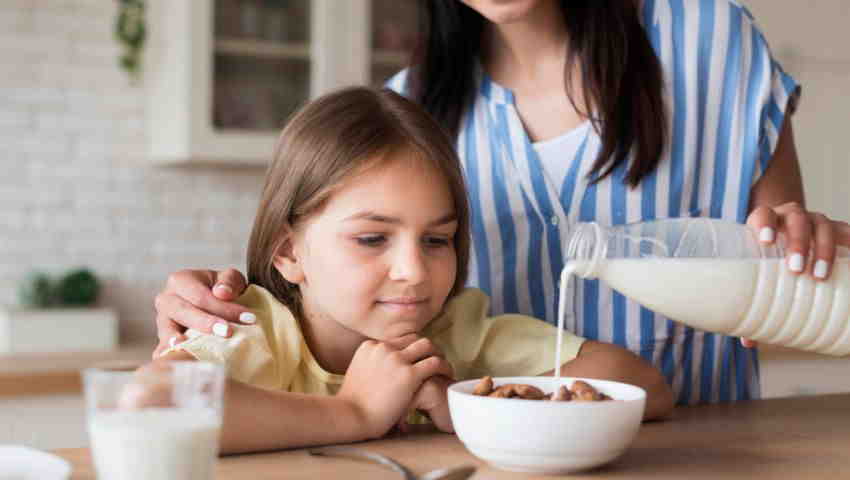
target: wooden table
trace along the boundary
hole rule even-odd
[[[672,419],[644,424],[632,446],[623,456],[606,466],[566,478],[621,479],[684,479],[688,480],[728,478],[790,479],[797,480],[850,478],[850,394],[762,400],[735,404],[676,408]],[[217,471],[219,480],[244,479],[258,480],[340,478],[400,479],[399,475],[375,465],[344,459],[311,457],[303,449],[270,453],[221,457]],[[478,464],[479,469],[472,479],[551,478],[497,470],[472,457],[454,435],[435,433],[420,433],[358,444],[364,448],[391,456],[405,464],[418,474],[437,468],[465,464]],[[73,480],[96,479],[88,449],[68,449],[54,452],[70,461],[74,467]]]

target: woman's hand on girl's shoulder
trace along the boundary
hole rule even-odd
[[[157,334],[159,343],[153,354],[153,359],[168,347],[185,340],[183,333],[188,328],[229,338],[233,331],[228,322],[241,323],[240,319],[249,310],[233,302],[247,288],[247,282],[242,273],[234,269],[229,269],[224,271],[204,270],[183,270],[173,273],[169,276],[165,287],[155,298]]]

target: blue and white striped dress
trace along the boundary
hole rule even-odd
[[[469,284],[481,288],[492,297],[492,313],[519,312],[557,323],[557,279],[564,264],[563,241],[577,222],[594,221],[609,225],[685,216],[707,216],[743,222],[747,218],[750,190],[767,166],[776,147],[783,120],[799,87],[772,58],[766,42],[747,9],[730,0],[645,0],[643,8],[643,23],[664,69],[670,128],[670,143],[656,171],[633,190],[623,184],[625,167],[593,186],[586,177],[600,147],[598,134],[591,128],[571,137],[578,143],[566,149],[567,175],[560,184],[548,176],[517,114],[513,94],[481,73],[477,98],[463,118],[456,144],[465,170],[471,208],[472,244]],[[573,308],[566,320],[568,329],[583,337],[622,345],[661,368],[681,404],[743,400],[759,397],[757,352],[741,347],[738,339],[695,330],[658,315],[629,300],[597,280],[573,282]],[[404,92],[404,71],[389,82],[390,87]]]

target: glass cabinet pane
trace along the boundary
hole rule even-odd
[[[406,0],[372,0],[372,22],[371,43],[372,53],[371,80],[373,85],[382,85],[393,75],[408,65],[410,56],[416,43],[418,34],[417,11],[417,2]]]
[[[215,0],[215,38],[234,38],[253,39],[281,43],[309,43],[309,20],[310,0]]]
[[[286,118],[301,104],[309,98],[311,68],[310,47],[310,0],[215,0],[213,99],[212,125],[218,129],[241,129],[263,131],[273,131],[281,128]]]

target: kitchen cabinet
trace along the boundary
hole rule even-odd
[[[846,373],[850,367],[850,357],[836,357],[763,344],[759,349],[760,371],[763,398],[815,395],[850,392],[850,378]]]
[[[187,164],[265,165],[271,158],[276,138],[287,117],[305,101],[337,88],[352,85],[380,84],[406,65],[416,34],[416,3],[387,0],[196,0],[189,1],[150,0],[148,6],[149,41],[146,50],[144,81],[147,92],[147,114],[150,156],[156,163]]]

